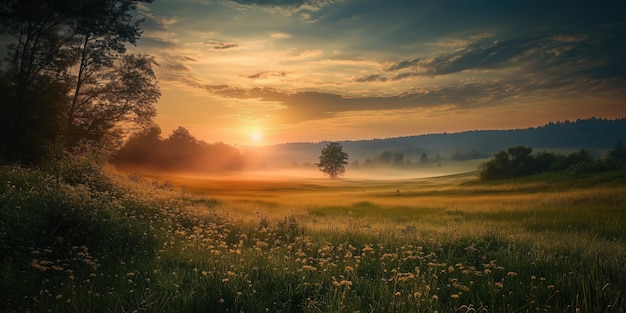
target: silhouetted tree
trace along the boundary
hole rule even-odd
[[[129,169],[140,168],[154,170],[169,170],[174,171],[181,170],[204,171],[227,170],[241,170],[244,166],[244,158],[238,149],[223,143],[209,144],[195,138],[185,127],[178,127],[165,139],[160,138],[161,129],[157,126],[153,125],[147,129],[132,135],[121,148],[112,160],[113,164],[122,169]]]
[[[119,150],[112,160],[113,163],[120,165],[136,165],[140,164],[146,167],[152,167],[157,165],[159,156],[162,155],[162,148],[160,134],[161,136],[161,130],[159,126],[155,124],[141,131],[130,136],[124,145]]]
[[[510,177],[510,160],[509,155],[506,151],[502,150],[494,155],[492,159],[478,166],[478,174],[479,178],[484,179],[494,179],[505,178]]]
[[[511,176],[520,176],[524,175],[531,174],[532,164],[534,160],[532,154],[532,148],[523,146],[517,146],[506,149],[510,157],[509,164],[510,168],[509,169]]]
[[[126,55],[125,44],[135,44],[141,33],[139,22],[135,20],[132,13],[139,3],[152,0],[1,0],[0,5],[0,31],[8,35],[7,62],[0,71],[3,100],[0,117],[0,158],[35,161],[44,155],[47,146],[60,145],[70,148],[84,141],[91,141],[105,147],[117,142],[123,132],[119,125],[142,124],[146,126],[155,114],[153,106],[160,95],[152,68],[154,61],[146,55]]]
[[[619,140],[612,150],[610,150],[607,156],[607,161],[611,166],[616,167],[620,167],[626,164],[626,149],[622,140]]]
[[[374,161],[377,163],[389,165],[392,161],[393,157],[393,153],[392,153],[389,151],[384,151],[384,152],[374,158]]]
[[[341,144],[337,142],[330,142],[322,149],[321,154],[319,158],[320,162],[315,164],[319,169],[326,174],[328,174],[331,178],[335,178],[341,175],[345,172],[345,167],[348,163],[347,161],[349,157],[347,153],[343,151],[343,148]]]
[[[422,153],[421,157],[420,158],[420,163],[425,164],[429,163],[429,160],[426,154],[427,153]]]
[[[395,166],[403,166],[404,164],[404,154],[400,153],[394,153],[392,159],[392,165]]]

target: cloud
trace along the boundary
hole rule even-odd
[[[213,49],[218,50],[224,50],[238,47],[238,45],[234,43],[228,43],[220,42],[222,43],[218,43],[213,46]]]
[[[626,30],[626,25],[609,25],[610,31],[591,30],[587,33],[565,34],[533,34],[511,38],[499,38],[493,37],[483,38],[470,42],[464,47],[453,52],[436,55],[408,58],[394,62],[380,73],[366,75],[355,78],[355,82],[376,82],[395,81],[411,78],[444,76],[482,70],[487,76],[497,70],[510,69],[520,75],[542,75],[546,78],[558,80],[562,77],[574,76],[591,79],[614,79],[625,80],[626,67],[619,56],[626,52],[626,40],[616,35]]]
[[[173,0],[161,0],[149,5],[159,9],[146,15],[146,32],[139,44],[162,49],[154,50],[161,67],[158,71],[160,80],[192,92],[208,92],[217,106],[233,105],[239,114],[250,109],[246,105],[258,105],[270,111],[275,121],[293,124],[311,120],[321,121],[344,115],[371,115],[380,120],[388,110],[408,110],[415,111],[451,108],[457,110],[503,106],[520,112],[539,103],[565,99],[595,103],[604,101],[603,95],[612,92],[615,99],[626,95],[626,63],[622,60],[626,52],[626,24],[619,11],[604,3],[592,6],[558,0],[547,2],[497,2],[451,0],[431,1],[383,1],[245,0],[189,1],[183,5]],[[167,12],[169,17],[160,16],[157,12]]]
[[[307,2],[307,0],[230,0],[232,1],[241,4],[247,5],[270,6],[278,6],[297,7],[301,6]]]
[[[311,91],[303,91],[290,93],[271,88],[255,88],[245,89],[221,85],[217,86],[204,86],[205,90],[227,98],[246,99],[255,99],[261,102],[279,103],[285,109],[277,113],[283,123],[298,123],[303,121],[330,118],[344,112],[367,111],[381,111],[403,109],[428,108],[442,105],[466,108],[482,106],[495,106],[509,98],[518,96],[528,90],[511,88],[519,83],[494,80],[476,80],[453,86],[435,87],[428,89],[418,89],[402,94],[392,96],[346,97],[335,93]]]
[[[289,49],[285,54],[286,57],[291,58],[299,59],[312,58],[319,56],[323,54],[323,51],[322,51],[318,49],[309,49],[303,50],[293,49]]]
[[[288,34],[279,32],[277,33],[273,33],[269,36],[272,38],[277,39],[286,39],[292,37]]]
[[[193,58],[186,56],[176,54],[172,53],[164,53],[160,55],[159,62],[160,66],[165,69],[170,71],[179,72],[190,72],[191,68],[189,67],[188,63],[193,63],[198,61]]]
[[[263,71],[265,72],[261,72],[251,75],[247,76],[247,78],[252,79],[263,79],[271,77],[283,77],[287,76],[287,73],[283,71]]]
[[[333,3],[333,0],[229,0],[235,3],[243,5],[252,5],[264,7],[275,7],[290,8],[294,8],[302,10],[316,11],[323,7]]]

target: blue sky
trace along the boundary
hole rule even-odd
[[[626,117],[626,66],[622,60],[626,52],[626,9],[617,1],[471,1],[281,0],[156,0],[152,3],[139,6],[138,15],[144,19],[142,38],[135,49],[153,55],[159,64],[157,72],[163,95],[157,107],[157,120],[165,135],[181,124],[199,138],[211,142],[221,141],[231,144],[267,144],[285,142],[376,138],[479,129],[501,129],[537,126],[549,121],[591,117]]]

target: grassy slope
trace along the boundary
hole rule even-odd
[[[329,180],[248,180],[169,178],[177,191],[184,185],[185,195],[142,182],[134,183],[117,178],[115,183],[65,185],[40,172],[17,168],[2,168],[0,236],[2,285],[0,289],[5,311],[156,311],[205,312],[324,311],[429,312],[436,310],[503,312],[536,311],[562,312],[575,310],[619,312],[626,310],[626,301],[620,293],[626,286],[620,277],[626,277],[626,225],[624,171],[573,179],[565,175],[546,174],[508,181],[479,182],[469,175],[403,181]]]

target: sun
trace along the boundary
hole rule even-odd
[[[256,144],[260,144],[263,140],[263,136],[261,132],[259,131],[253,131],[250,135],[250,139],[252,143]]]

